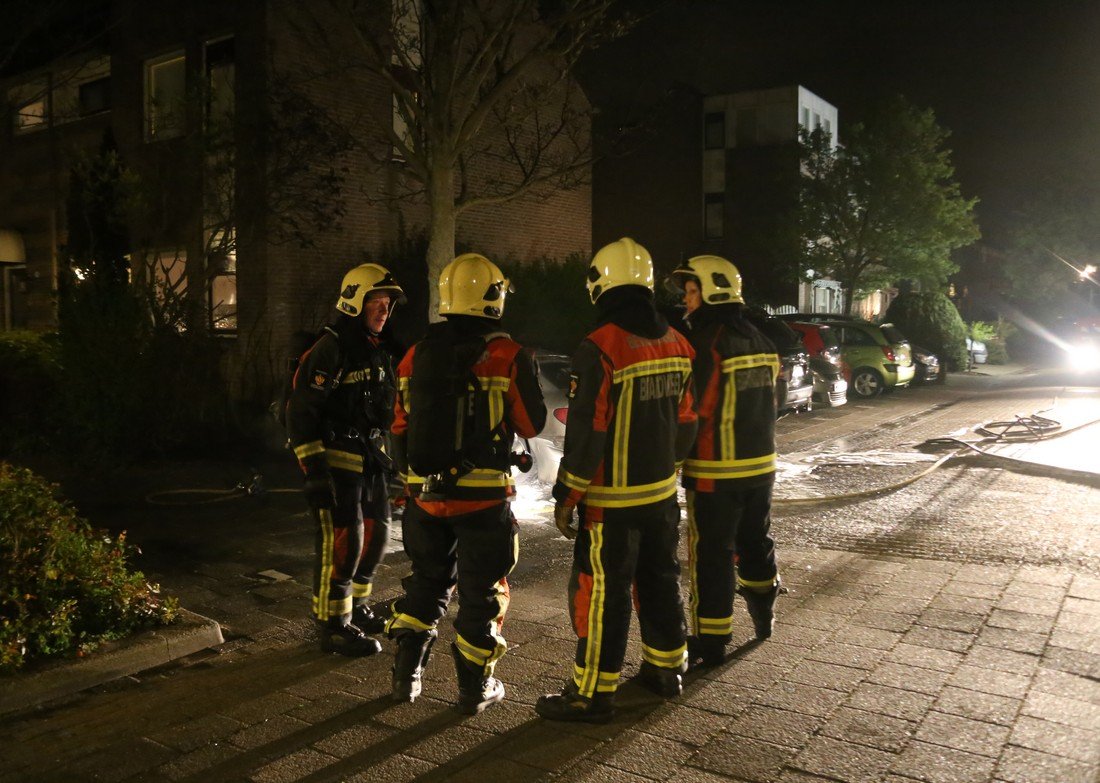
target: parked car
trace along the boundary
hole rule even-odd
[[[910,346],[915,371],[912,384],[932,383],[941,378],[941,368],[939,359],[933,352],[914,344]]]
[[[759,307],[747,307],[746,315],[776,346],[780,361],[780,365],[776,388],[777,411],[780,415],[791,412],[809,412],[812,408],[814,387],[809,355],[799,333],[794,330],[783,320],[769,314]]]
[[[540,482],[551,484],[555,481],[563,450],[568,408],[568,394],[572,362],[569,356],[535,349],[534,357],[538,364],[539,378],[547,413],[545,426],[541,433],[535,437],[526,440],[526,446],[532,456],[534,469]]]
[[[863,398],[875,397],[887,389],[909,385],[915,373],[910,345],[902,333],[891,324],[876,325],[866,321],[850,319],[840,319],[833,315],[831,319],[820,318],[818,314],[810,314],[809,319],[814,322],[823,322],[832,327],[841,346],[842,361],[845,368],[850,391]],[[793,319],[799,316],[787,316]]]
[[[803,344],[810,355],[810,367],[813,377],[813,402],[829,407],[835,407],[845,404],[847,400],[847,382],[844,377],[841,356],[841,347],[831,327],[823,323],[811,323],[785,320],[790,327],[801,334]]]
[[[985,364],[988,360],[988,352],[987,347],[984,342],[967,337],[966,340],[966,346],[970,359],[971,364]]]

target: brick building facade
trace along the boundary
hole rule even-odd
[[[359,124],[367,118],[392,117],[392,97],[387,86],[370,76],[323,73],[326,53],[307,43],[289,18],[296,5],[288,0],[249,0],[234,3],[154,1],[120,4],[106,45],[78,57],[14,75],[2,83],[12,110],[6,131],[0,134],[0,232],[23,245],[25,259],[4,259],[0,328],[51,329],[56,322],[56,289],[66,231],[65,203],[70,167],[80,155],[97,149],[109,129],[123,163],[150,187],[158,202],[141,225],[132,226],[134,272],[157,258],[156,274],[185,280],[191,296],[201,291],[207,327],[226,337],[230,355],[258,349],[278,355],[294,330],[314,327],[330,312],[342,274],[352,265],[369,260],[385,261],[402,234],[415,236],[427,223],[426,207],[415,202],[390,202],[396,170],[376,164],[390,155],[387,146],[355,145],[328,163],[344,177],[344,212],[338,228],[311,233],[309,248],[279,237],[272,202],[294,200],[293,183],[275,183],[263,156],[273,147],[272,130],[262,125],[273,88],[282,75],[309,71],[320,74],[295,88],[340,123]],[[591,251],[591,189],[586,187],[471,210],[459,216],[455,240],[506,264]],[[212,227],[209,165],[193,143],[220,81],[229,85],[236,118],[232,242]],[[173,116],[162,97],[173,93],[190,100]],[[69,114],[61,112],[60,94],[75,96]],[[424,275],[413,265],[396,273]],[[426,288],[428,281],[414,279],[409,287]],[[94,61],[99,69],[80,71]],[[342,31],[334,27],[334,45]],[[195,94],[203,110],[193,108]],[[493,177],[488,167],[478,175]]]

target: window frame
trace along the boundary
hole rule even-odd
[[[143,115],[144,131],[144,138],[147,143],[181,137],[185,134],[186,119],[182,108],[186,100],[187,78],[187,62],[186,51],[181,48],[143,61],[144,93],[144,111]],[[182,93],[179,97],[181,107],[177,114],[165,113],[164,118],[172,118],[171,122],[163,122],[165,128],[158,130],[157,111],[154,94],[156,90],[156,69],[178,62],[182,70]]]

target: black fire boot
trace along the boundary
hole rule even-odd
[[[364,634],[362,630],[344,618],[331,618],[321,626],[320,632],[321,648],[323,652],[339,654],[350,657],[364,657],[376,654],[381,651],[381,644],[376,640]]]
[[[392,697],[397,702],[413,702],[422,692],[422,675],[438,632],[434,629],[419,632],[402,629],[394,636],[397,646],[392,676]]]
[[[364,603],[353,606],[352,623],[368,635],[377,635],[384,632],[387,618],[380,615],[374,614],[369,604]]]
[[[635,680],[637,682],[648,690],[666,699],[678,697],[682,692],[682,670],[662,667],[657,666],[647,661],[643,661]]]
[[[504,685],[500,680],[484,674],[484,669],[465,659],[456,644],[452,643],[451,648],[457,676],[459,695],[457,709],[464,714],[473,715],[480,713],[489,705],[502,701],[505,695]]]
[[[724,637],[709,635],[689,636],[687,640],[688,650],[688,665],[690,670],[712,667],[720,665],[725,662],[725,651],[726,643]]]
[[[768,639],[772,634],[774,622],[774,605],[777,597],[781,591],[780,583],[777,577],[772,587],[762,592],[742,586],[738,589],[745,601],[747,609],[754,626],[756,639],[762,641]]]
[[[581,696],[574,682],[569,680],[560,694],[550,694],[539,697],[535,706],[536,714],[545,719],[563,721],[595,723],[606,723],[611,721],[614,716],[614,693],[597,693],[591,698]]]

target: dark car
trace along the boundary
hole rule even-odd
[[[776,388],[777,412],[781,414],[792,412],[809,412],[812,408],[814,386],[809,353],[803,343],[800,334],[782,320],[757,307],[746,307],[746,316],[776,347],[780,361],[779,373]]]
[[[793,329],[801,334],[803,344],[810,355],[810,367],[813,374],[813,397],[814,401],[828,407],[836,407],[847,403],[847,382],[844,377],[841,364],[841,350],[839,342],[831,327],[822,323],[810,323],[789,320],[785,322]]]
[[[932,383],[941,379],[941,368],[939,359],[933,352],[915,344],[911,344],[911,353],[915,372],[912,380],[912,384]]]

